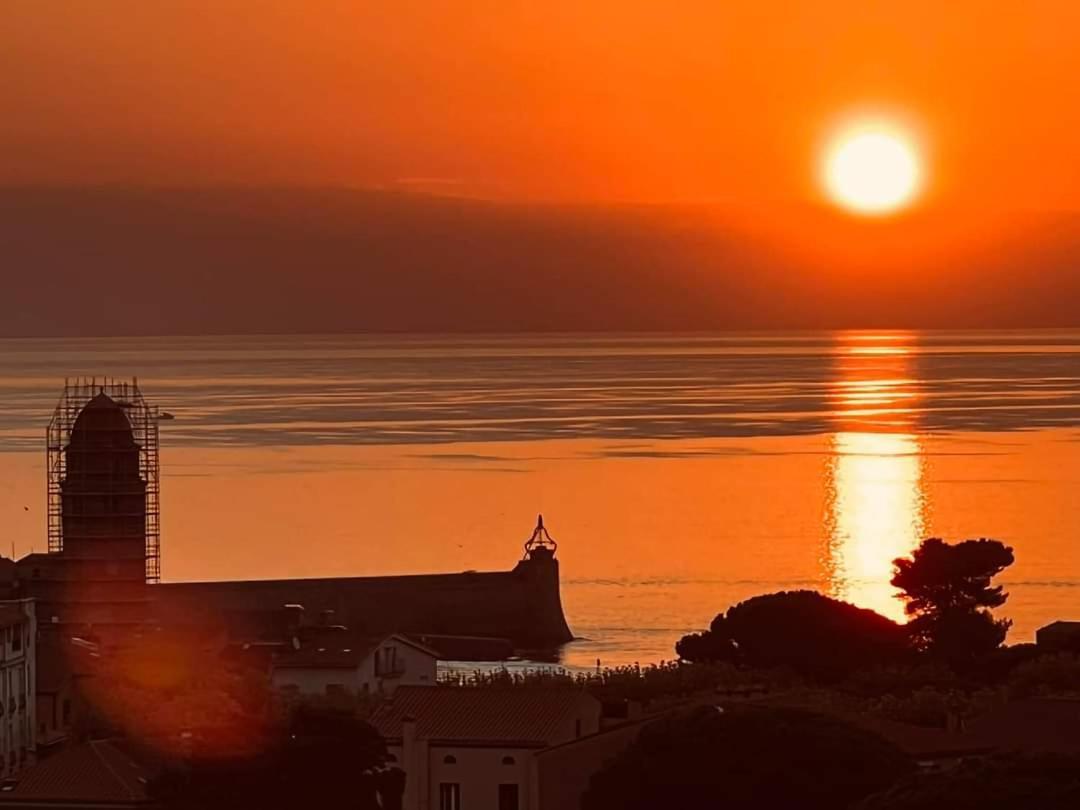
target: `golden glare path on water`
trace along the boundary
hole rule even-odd
[[[826,472],[827,509],[825,519],[826,550],[823,562],[832,596],[875,610],[896,620],[904,620],[904,607],[890,583],[893,559],[908,555],[926,534],[928,506],[924,487],[923,450],[912,409],[917,399],[909,336],[900,333],[885,335],[866,334],[845,337],[835,351],[837,371],[834,398],[838,431],[834,435]]]

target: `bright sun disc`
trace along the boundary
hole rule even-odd
[[[831,143],[826,152],[823,170],[824,185],[829,196],[838,204],[857,213],[868,215],[882,215],[901,209],[910,203],[918,193],[922,179],[922,171],[918,154],[912,142],[901,134],[882,127],[865,127],[844,132]]]

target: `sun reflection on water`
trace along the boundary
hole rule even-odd
[[[835,433],[831,438],[831,451],[826,472],[827,509],[825,519],[826,546],[824,564],[830,594],[899,620],[903,618],[903,607],[889,582],[894,558],[908,554],[925,535],[927,520],[923,448],[917,422],[918,381],[915,377],[911,337],[900,332],[887,335],[859,335],[842,337],[834,351],[836,374],[833,392]],[[874,341],[876,351],[867,351],[865,341]]]

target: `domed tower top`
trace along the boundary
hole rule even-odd
[[[66,463],[65,483],[70,487],[87,478],[135,481],[140,477],[140,448],[135,438],[133,427],[122,404],[101,390],[79,412],[71,427],[69,441],[65,449]]]
[[[103,378],[68,379],[48,429],[49,552],[80,560],[81,569],[89,579],[100,583],[124,580],[156,582],[159,576],[159,507],[158,410],[146,403],[135,380],[129,382]]]
[[[71,429],[69,447],[81,449],[118,449],[131,450],[137,447],[132,427],[123,406],[102,390],[87,403],[79,413]]]

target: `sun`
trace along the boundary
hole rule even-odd
[[[915,141],[899,128],[880,123],[870,123],[846,128],[831,140],[825,150],[822,168],[822,179],[826,193],[837,204],[855,213],[870,216],[881,216],[904,209],[917,198],[923,183],[923,166]]]

